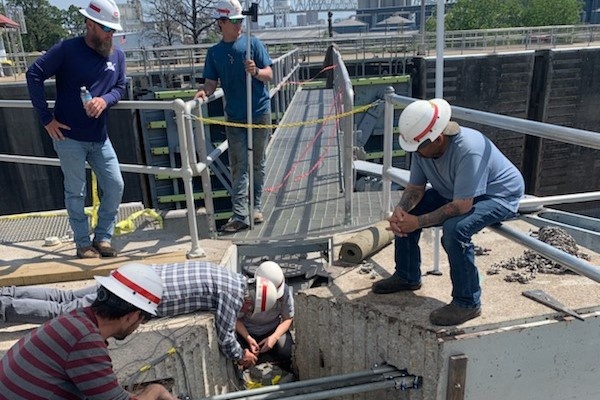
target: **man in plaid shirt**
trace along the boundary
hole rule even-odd
[[[256,363],[256,356],[247,349],[243,349],[236,338],[235,326],[238,315],[248,311],[254,304],[254,300],[248,289],[247,278],[240,274],[232,272],[221,266],[203,261],[188,261],[182,263],[150,265],[160,276],[163,282],[163,296],[157,310],[159,317],[174,316],[197,311],[215,311],[215,323],[220,349],[227,358],[246,366]],[[64,290],[49,288],[12,286],[0,288],[0,321],[23,323],[42,323],[66,312],[91,305],[96,296],[97,287],[93,285],[79,290]]]

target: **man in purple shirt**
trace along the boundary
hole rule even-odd
[[[112,35],[117,30],[121,30],[119,11],[113,0],[92,0],[87,8],[79,10],[86,18],[86,36],[69,39],[56,44],[35,62],[26,73],[28,88],[32,103],[53,144],[59,158],[64,178],[65,203],[79,258],[115,257],[118,253],[111,245],[119,205],[123,194],[124,184],[116,154],[107,133],[107,109],[118,102],[125,93],[125,57],[122,51],[112,47]],[[91,241],[88,217],[84,212],[86,189],[86,161],[96,175],[101,191],[101,204],[98,210],[98,220]],[[56,102],[53,112],[49,110],[44,91],[44,81],[54,76],[56,83]],[[91,93],[92,99],[83,104],[80,94],[84,86]]]

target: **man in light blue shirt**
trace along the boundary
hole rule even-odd
[[[400,144],[403,149],[413,153],[409,183],[389,220],[391,229],[395,235],[395,255],[396,271],[392,276],[373,284],[372,292],[379,294],[392,293],[404,290],[418,290],[421,286],[421,258],[418,244],[422,228],[442,225],[443,231],[442,244],[448,256],[453,287],[451,303],[433,311],[430,315],[430,320],[433,324],[442,326],[457,325],[481,315],[481,290],[478,273],[474,261],[474,247],[470,237],[485,227],[515,216],[521,199],[524,194],[524,181],[520,172],[489,139],[476,130],[459,126],[456,122],[450,121],[451,111],[450,105],[444,99],[434,99],[430,101],[419,100],[412,103],[402,112],[399,122]],[[425,189],[429,182],[431,189]]]

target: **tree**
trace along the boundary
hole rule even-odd
[[[194,44],[199,44],[202,33],[210,28],[213,23],[211,16],[212,8],[214,5],[214,0],[146,0],[144,9],[148,10],[147,15],[149,19],[157,22],[157,30],[162,29],[160,33],[166,40],[175,28],[180,30],[182,35],[191,37]]]
[[[571,25],[578,24],[581,20],[581,14],[583,10],[583,2],[580,0],[524,0],[525,6],[523,11],[522,20],[523,26],[538,26],[561,25]]]
[[[86,32],[85,25],[85,17],[81,14],[79,10],[80,8],[71,4],[68,9],[63,12],[63,16],[64,26],[68,33],[70,37],[82,36]]]
[[[571,25],[579,22],[583,6],[582,0],[459,0],[449,9],[445,18],[445,30],[466,30],[553,25]],[[431,18],[427,23],[427,30],[435,30],[435,18]]]
[[[67,37],[67,31],[63,26],[64,16],[62,11],[56,7],[49,4],[48,0],[7,0],[7,6],[18,6],[22,7],[25,20],[27,27],[27,34],[22,35],[24,51],[38,51],[47,50],[62,39]]]

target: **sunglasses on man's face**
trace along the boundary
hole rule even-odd
[[[107,26],[97,23],[97,24],[104,32],[109,33],[114,33],[116,30]]]
[[[236,18],[234,19],[228,19],[230,23],[234,24],[238,24],[242,22],[244,20],[240,18]]]

